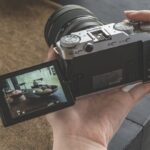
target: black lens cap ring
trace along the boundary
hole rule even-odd
[[[64,36],[63,32],[65,24],[66,26],[67,24],[69,28],[69,23],[74,20],[78,20],[77,18],[89,16],[93,16],[92,17],[96,18],[92,12],[85,8],[81,6],[77,5],[67,5],[54,12],[53,14],[48,20],[45,27],[45,38],[47,43],[50,48],[51,45],[55,45],[55,44],[61,37],[61,33]],[[94,21],[92,20],[92,23],[88,23],[89,22],[91,22],[91,18],[89,17],[89,21],[87,18],[84,23],[84,21],[82,21],[83,23],[82,27],[86,28],[86,26],[89,27],[89,25],[94,26],[98,25],[97,21],[98,23],[99,22],[97,18],[97,20],[95,19],[95,23],[93,23]],[[78,23],[78,28],[74,26],[73,25],[73,30],[72,32],[76,30],[74,30],[75,28],[79,30],[80,30],[79,25]],[[87,25],[86,23],[87,22]]]

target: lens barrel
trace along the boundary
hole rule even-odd
[[[85,8],[81,6],[77,5],[67,5],[59,9],[50,16],[46,24],[45,29],[45,38],[47,43],[50,48],[51,44],[55,46],[56,42],[60,40],[60,38],[73,32],[74,32],[89,28],[102,25],[102,24],[98,19],[92,12]]]

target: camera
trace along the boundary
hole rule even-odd
[[[119,22],[121,23],[111,23],[105,25],[98,20],[89,10],[80,6],[72,5],[65,6],[53,14],[48,21],[45,30],[45,37],[47,42],[49,46],[54,45],[54,50],[58,53],[59,57],[59,63],[61,67],[62,72],[67,80],[72,92],[75,97],[80,96],[94,92],[128,84],[139,82],[146,82],[150,80],[150,23],[144,22],[132,21],[134,20]]]
[[[117,23],[103,24],[92,12],[85,8],[77,5],[67,5],[53,13],[48,20],[45,27],[45,38],[49,47],[53,46],[53,50],[58,54],[58,58],[52,61],[27,68],[14,72],[3,75],[0,78],[0,107],[2,120],[5,126],[9,126],[29,119],[65,108],[74,105],[76,96],[77,97],[95,92],[105,90],[116,87],[139,82],[150,82],[150,24],[146,22],[133,21],[133,20]]]

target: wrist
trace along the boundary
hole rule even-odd
[[[78,136],[72,135],[58,135],[54,133],[54,139],[53,150],[71,150],[69,149],[74,150],[78,150],[76,149],[81,150],[107,150],[107,148],[98,143],[97,143],[94,141]]]

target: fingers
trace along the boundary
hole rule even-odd
[[[53,49],[50,48],[48,52],[47,60],[52,60],[56,58],[56,55]]]
[[[138,11],[134,10],[127,10],[129,11],[124,11],[124,12],[128,19],[138,21],[143,21],[150,22],[150,10],[142,10]]]
[[[51,47],[48,52],[47,59],[44,61],[47,62],[51,60],[53,60],[57,58],[57,54],[55,52],[52,47]]]
[[[144,97],[146,95],[150,93],[150,83],[146,84],[144,84],[138,85],[129,91],[129,93],[135,101],[137,101]]]

